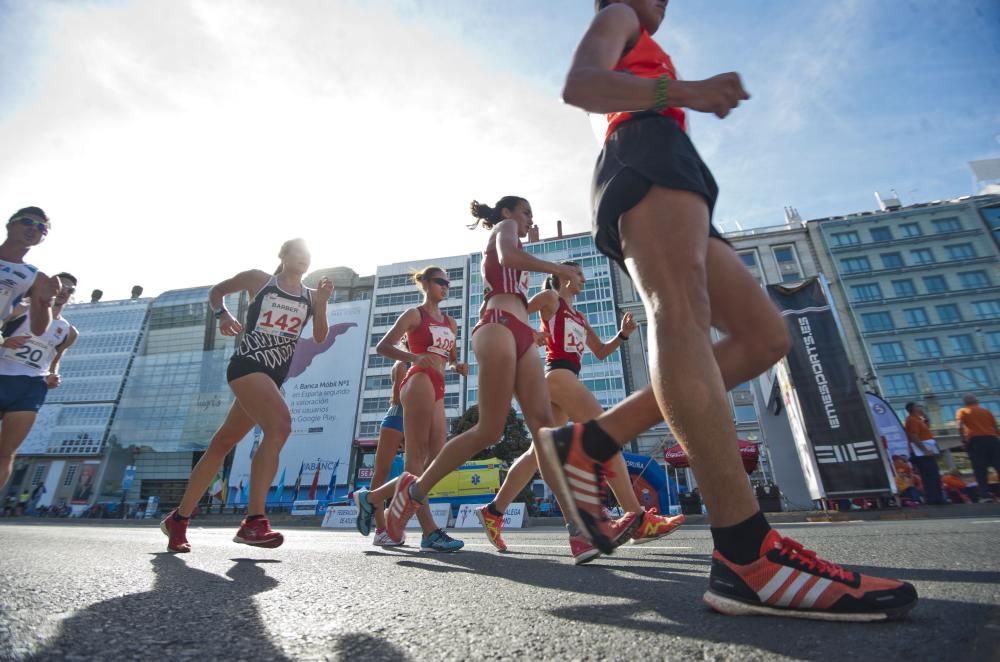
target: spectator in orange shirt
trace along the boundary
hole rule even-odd
[[[956,412],[956,419],[959,425],[962,438],[971,461],[981,497],[985,501],[991,501],[992,497],[988,485],[988,467],[1000,470],[1000,435],[995,418],[989,410],[979,405],[977,398],[969,393],[963,399],[965,406]]]
[[[942,483],[946,496],[953,503],[969,503],[971,500],[967,493],[968,489],[958,470],[952,470],[945,473],[942,479]]]
[[[909,463],[903,455],[894,455],[893,459],[897,489],[902,505],[921,505],[921,499],[920,493],[914,483],[914,477]]]
[[[916,402],[910,402],[905,405],[908,416],[904,426],[909,442],[911,456],[910,461],[920,474],[924,485],[924,493],[927,503],[933,505],[942,505],[946,503],[943,496],[940,473],[937,461],[939,450],[928,423],[923,407]]]

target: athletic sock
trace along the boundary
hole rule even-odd
[[[495,508],[494,502],[490,502],[487,506],[488,512],[494,516],[502,516],[502,513]]]
[[[176,521],[185,521],[190,519],[190,516],[184,516],[180,515],[176,510],[173,514],[173,519]]]
[[[727,559],[735,564],[744,565],[751,563],[759,558],[761,545],[771,528],[762,512],[758,511],[755,515],[735,525],[710,529],[716,549]]]
[[[591,457],[600,462],[606,462],[613,458],[620,450],[618,443],[605,432],[598,424],[595,419],[584,424],[584,431],[582,441],[584,449]]]
[[[425,500],[425,496],[417,487],[416,481],[409,486],[408,493],[411,499],[421,504],[423,504]]]
[[[247,521],[253,521],[253,520],[265,518],[265,515],[261,514],[257,514],[259,515],[248,515],[246,518]]]

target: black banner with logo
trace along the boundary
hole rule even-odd
[[[854,370],[849,360],[829,301],[819,280],[813,277],[797,287],[770,285],[766,288],[771,298],[781,310],[792,338],[792,348],[785,360],[790,387],[794,394],[785,394],[786,403],[798,406],[799,426],[793,426],[801,461],[812,463],[821,484],[815,491],[827,496],[891,492],[879,437],[873,429],[864,397],[858,387]]]

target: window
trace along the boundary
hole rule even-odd
[[[867,256],[858,257],[844,258],[840,259],[841,271],[844,273],[857,273],[871,271],[871,265]]]
[[[889,241],[893,239],[891,230],[887,227],[876,227],[870,229],[870,235],[873,242]]]
[[[378,436],[380,428],[380,421],[363,421],[359,424],[358,433],[359,438],[374,438]]]
[[[968,386],[979,388],[988,388],[991,386],[987,370],[983,367],[971,367],[961,369],[961,373],[965,380],[967,380]],[[963,387],[967,386],[963,383]]]
[[[369,376],[366,378],[365,387],[366,390],[371,390],[388,389],[392,388],[392,382],[391,375],[386,374],[384,375],[379,375]]]
[[[861,315],[864,330],[868,332],[875,332],[895,329],[891,313],[887,312],[877,312],[875,313],[866,313]]]
[[[916,393],[918,389],[914,375],[911,373],[902,373],[904,374],[888,375],[879,378],[887,396],[902,396]]]
[[[447,277],[449,281],[462,280],[464,277],[464,267],[458,267],[456,268],[450,268],[446,270]]]
[[[444,408],[456,408],[460,406],[460,393],[446,393],[444,399]]]
[[[910,250],[911,263],[916,264],[928,264],[936,262],[932,251],[930,248],[920,248]]]
[[[885,363],[905,361],[906,357],[902,344],[899,342],[888,342],[884,343],[874,343],[872,347],[875,360],[880,363]]]
[[[910,309],[904,309],[903,314],[908,326],[922,326],[929,325],[930,321],[925,309],[923,308],[912,308]]]
[[[943,304],[935,307],[936,311],[941,323],[955,323],[963,320],[958,307],[956,304]]]
[[[892,283],[895,295],[898,297],[903,297],[914,296],[917,294],[916,289],[911,279],[904,279],[900,280],[893,280]]]
[[[375,298],[375,307],[392,306],[409,306],[417,304],[423,299],[423,293],[416,291],[377,295]]]
[[[738,253],[739,256],[744,265],[749,268],[757,268],[757,257],[755,251],[747,251]]]
[[[882,300],[882,293],[879,284],[874,283],[856,285],[851,287],[853,300],[857,302],[872,301]]]
[[[901,253],[897,252],[893,252],[889,253],[879,254],[884,268],[889,269],[901,268],[906,266],[903,260]]]
[[[390,397],[381,397],[379,398],[363,398],[362,403],[362,413],[376,413],[384,411],[389,407],[390,401]]]
[[[985,333],[985,338],[987,351],[994,352],[1000,352],[1000,331],[993,331]]]
[[[974,289],[988,287],[990,286],[990,281],[986,272],[981,270],[973,271],[959,272],[958,275],[962,289]]]
[[[919,338],[914,341],[921,358],[937,358],[943,356],[943,353],[939,342],[937,338]]]
[[[370,354],[368,358],[368,367],[373,368],[390,367],[396,362],[394,360],[377,354]]]
[[[906,223],[899,226],[900,231],[904,237],[915,237],[922,236],[922,231],[918,223]]]
[[[989,410],[996,417],[1000,417],[1000,403],[993,401],[984,401],[979,404]],[[954,420],[954,418],[951,419]]]
[[[952,373],[948,370],[936,370],[927,372],[930,385],[933,391],[938,392],[956,391],[956,386]]]
[[[385,335],[385,333],[375,333],[371,335],[369,343],[369,347],[372,348],[376,347],[378,343]]]
[[[966,334],[954,335],[949,337],[951,348],[953,354],[961,355],[974,354],[975,352],[975,348],[972,337],[973,336]]]
[[[1000,317],[1000,300],[991,300],[987,301],[983,301],[973,302],[972,305],[977,319],[994,319]]]
[[[780,265],[792,264],[793,265],[797,264],[794,249],[790,246],[785,246],[781,247],[774,247],[773,252],[776,262]]]
[[[63,487],[71,486],[77,472],[79,465],[73,464],[68,467],[63,483]]]
[[[752,423],[757,421],[756,411],[753,405],[735,405],[733,408],[734,416],[736,423]]]
[[[958,244],[945,246],[944,249],[949,260],[958,260],[971,258],[975,258],[977,255],[973,245],[968,243],[964,243],[962,244]]]
[[[956,232],[962,229],[961,223],[957,217],[947,217],[949,218],[937,219],[932,222],[936,233],[940,234],[950,232]]]
[[[782,283],[793,283],[802,280],[801,273],[797,272],[787,272],[782,275]]]
[[[839,247],[861,245],[860,237],[856,231],[847,231],[845,232],[836,232],[831,234],[831,243],[833,247]]]
[[[940,275],[936,275],[932,276],[923,277],[924,287],[928,293],[940,293],[948,291],[948,286],[944,276]]]
[[[39,484],[43,481],[47,467],[45,464],[36,465],[30,484],[31,486],[35,486]]]

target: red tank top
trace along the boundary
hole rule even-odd
[[[497,294],[513,294],[519,296],[526,305],[529,289],[529,272],[506,268],[501,265],[499,259],[495,241],[492,241],[484,252],[481,267],[484,284],[484,303]],[[524,245],[518,238],[518,249]]]
[[[643,78],[657,78],[661,75],[666,74],[670,80],[677,80],[676,71],[671,59],[653,39],[645,29],[641,28],[639,38],[631,50],[622,57],[615,66],[614,71],[627,72]],[[633,117],[633,113],[627,112],[607,113],[608,127],[605,138],[609,138],[617,126]],[[685,111],[678,107],[668,107],[661,111],[661,115],[674,119],[685,132],[687,131]]]
[[[579,369],[581,365],[581,360],[586,348],[587,326],[583,314],[570,308],[563,299],[559,296],[559,308],[550,320],[542,320],[543,329],[546,334],[546,361],[550,363],[557,360],[569,360]]]
[[[407,341],[410,352],[418,355],[426,353],[432,353],[447,359],[455,346],[456,337],[451,325],[451,320],[448,315],[444,315],[441,321],[434,320],[420,305],[419,310],[421,317],[420,324],[407,333]]]

